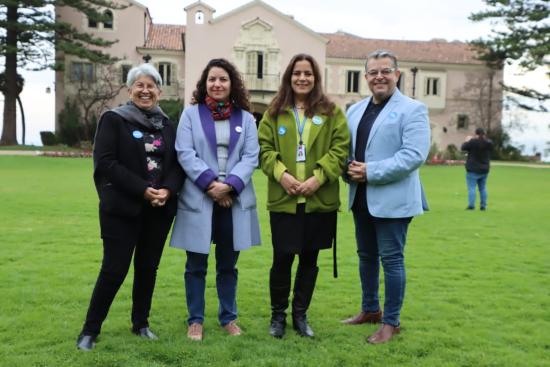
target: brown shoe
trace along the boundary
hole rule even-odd
[[[369,337],[367,339],[368,343],[373,344],[381,344],[387,342],[395,335],[400,333],[400,326],[395,327],[391,325],[387,324],[383,324],[379,329],[379,330]]]
[[[203,337],[203,325],[199,323],[192,323],[188,328],[187,337],[191,339],[192,340],[198,341],[202,341]]]
[[[227,332],[229,335],[234,336],[239,336],[243,333],[242,332],[240,328],[236,323],[236,320],[232,320],[234,321],[231,321],[223,327]]]
[[[373,324],[380,323],[382,318],[382,312],[381,310],[377,312],[368,312],[362,311],[358,314],[357,315],[347,319],[341,321],[341,323],[351,325],[357,325],[365,323],[371,323]]]

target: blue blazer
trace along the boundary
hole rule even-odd
[[[170,246],[184,249],[188,251],[206,254],[210,252],[212,225],[213,201],[205,192],[210,183],[218,178],[217,146],[214,122],[208,109],[203,103],[188,107],[183,111],[177,131],[175,146],[178,160],[188,178],[184,183],[179,195],[177,213],[170,242]],[[252,180],[253,173],[258,164],[259,145],[255,120],[251,113],[237,109],[232,112],[230,119],[230,140],[228,149],[227,176],[224,182],[232,186],[236,194],[232,205],[233,239],[235,251],[245,250],[254,245],[260,245],[260,232],[255,193]]]
[[[430,145],[430,129],[427,109],[424,104],[403,95],[396,89],[390,99],[373,124],[367,143],[365,154],[367,169],[366,175],[367,179],[366,191],[367,205],[372,216],[383,218],[397,218],[410,217],[422,214],[424,210],[428,209],[419,176],[419,167],[423,164],[427,157]],[[347,113],[348,123],[352,140],[350,158],[353,159],[359,122],[372,96],[350,107]],[[358,184],[350,181],[349,202],[350,210],[353,203]]]

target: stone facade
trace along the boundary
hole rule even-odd
[[[291,15],[284,14],[260,0],[254,0],[221,16],[214,17],[215,9],[200,0],[185,7],[186,26],[154,24],[147,9],[135,0],[116,0],[129,7],[113,11],[113,22],[105,27],[101,23],[92,28],[83,15],[65,8],[56,8],[57,16],[74,25],[105,38],[119,40],[108,52],[122,60],[112,67],[121,85],[128,69],[146,60],[157,67],[164,79],[163,98],[179,99],[188,104],[202,69],[211,58],[224,57],[233,62],[241,72],[251,96],[252,105],[256,116],[262,114],[275,94],[285,67],[293,55],[303,52],[310,54],[317,60],[324,73],[324,87],[328,95],[343,109],[370,95],[364,76],[365,57],[370,52],[380,48],[391,50],[397,55],[402,75],[399,86],[402,93],[425,102],[429,108],[433,140],[441,150],[450,144],[460,145],[466,135],[471,134],[477,126],[500,126],[502,103],[502,71],[493,72],[476,59],[473,51],[465,43],[440,40],[424,41],[406,41],[367,39],[342,32],[329,34],[316,32],[295,21]],[[99,76],[99,66],[87,66],[80,60],[65,58],[66,69],[56,74],[56,111],[60,112],[65,98],[76,93],[77,85],[89,72]],[[114,106],[126,100],[128,94],[123,90],[109,105]]]

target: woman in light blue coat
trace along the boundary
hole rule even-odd
[[[222,327],[231,335],[240,335],[241,331],[236,322],[237,317],[236,294],[238,272],[236,266],[239,252],[261,243],[255,195],[251,177],[258,164],[259,149],[255,119],[249,111],[248,95],[239,73],[234,66],[224,59],[212,59],[203,71],[193,95],[192,105],[184,110],[177,130],[176,149],[179,161],[188,177],[180,193],[177,214],[171,239],[171,246],[187,250],[185,279],[187,306],[189,312],[187,336],[194,340],[202,340],[205,303],[205,279],[211,243],[215,243],[216,267],[216,283],[219,301],[218,319]]]

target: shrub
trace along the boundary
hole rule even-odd
[[[90,118],[90,124],[87,129],[84,125],[81,125],[81,133],[80,135],[83,142],[87,141],[88,142],[93,142],[95,137],[95,134],[97,129],[98,119],[97,115],[93,114]]]
[[[65,99],[64,109],[60,112],[58,117],[60,129],[59,134],[59,141],[64,144],[71,146],[77,146],[80,140],[81,130],[80,119],[81,121],[81,115],[80,110],[76,102],[69,99]]]
[[[176,126],[179,122],[180,117],[183,110],[183,102],[179,99],[167,99],[165,100],[159,100],[159,106],[163,111]]]
[[[458,149],[455,144],[449,144],[443,154],[444,159],[451,160],[460,160],[464,159],[464,156]]]
[[[54,132],[48,131],[41,131],[40,134],[43,147],[44,146],[52,146],[58,144],[58,139]]]
[[[430,161],[437,157],[439,154],[439,150],[437,145],[435,142],[431,144],[427,159],[427,161]]]
[[[488,132],[488,137],[492,140],[493,144],[493,150],[491,154],[491,158],[497,160],[525,161],[526,159],[521,155],[521,150],[511,145],[510,140],[511,140],[509,135],[501,129],[496,129]]]

